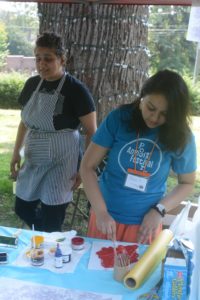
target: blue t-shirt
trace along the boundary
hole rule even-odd
[[[163,146],[157,140],[158,128],[153,129],[149,129],[143,134],[138,137],[138,132],[128,129],[128,124],[125,120],[130,119],[131,115],[131,110],[126,108],[119,108],[112,111],[101,124],[92,139],[93,142],[103,147],[109,148],[107,163],[99,181],[100,188],[106,203],[108,211],[117,222],[125,224],[140,224],[144,216],[154,204],[158,203],[165,193],[166,189],[166,182],[171,168],[177,174],[190,173],[196,171],[196,149],[194,137],[192,134],[187,144],[182,152],[165,151]],[[134,160],[136,160],[136,169],[140,171],[144,170],[145,163],[147,165],[145,170],[150,174],[146,188],[144,192],[139,191],[125,186],[125,181],[128,173],[128,169],[134,169]]]

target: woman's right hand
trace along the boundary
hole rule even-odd
[[[27,131],[27,127],[25,125],[22,120],[21,120],[18,127],[17,134],[17,135],[13,152],[13,155],[10,164],[10,177],[15,180],[16,180],[19,171],[21,166],[21,162],[20,149],[22,148],[25,136]]]
[[[106,212],[101,212],[103,213],[96,214],[96,224],[99,231],[106,235],[108,239],[112,240],[116,240],[116,223],[114,219]]]
[[[10,175],[11,179],[17,180],[16,179],[18,175],[19,169],[20,171],[21,161],[21,157],[19,153],[15,154],[13,154],[12,159],[10,163]]]

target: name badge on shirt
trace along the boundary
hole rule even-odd
[[[146,172],[145,176],[138,175],[139,171],[133,170],[128,169],[128,172],[131,172],[127,174],[125,182],[125,186],[133,189],[138,190],[145,193],[147,185],[148,181],[148,179],[150,178],[146,177],[150,175],[147,173]],[[134,171],[136,172],[133,172]],[[135,174],[132,174],[133,173]]]

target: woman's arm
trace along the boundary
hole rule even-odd
[[[20,164],[21,160],[20,151],[23,145],[25,135],[27,131],[27,129],[23,122],[21,120],[18,127],[18,129],[15,144],[12,157],[10,164],[10,168],[11,176],[13,179],[16,179],[18,174],[18,172],[20,168]]]
[[[194,171],[193,173],[183,174],[181,174],[177,175],[178,181],[178,183],[173,190],[164,197],[160,202],[161,203],[165,206],[166,212],[167,212],[178,206],[181,202],[185,200],[187,197],[192,191],[194,186],[196,174]]]
[[[85,135],[85,149],[87,148],[90,142],[92,136],[95,132],[97,128],[96,121],[96,112],[92,112],[88,114],[81,117],[79,117],[79,119],[84,129]],[[81,184],[81,180],[79,172],[78,171],[72,179],[74,180],[74,185],[73,183],[72,190],[73,190],[77,189],[80,185]],[[80,162],[82,158],[81,152],[80,150],[80,155],[79,160],[78,167],[79,169]]]
[[[194,186],[195,180],[195,172],[191,173],[185,174],[181,174],[177,175],[178,180],[178,184],[175,186],[173,190],[164,197],[163,197],[159,203],[163,204],[165,207],[166,212],[168,212],[179,205],[182,201],[184,201],[187,197],[192,191]],[[150,209],[150,210],[144,217],[142,224],[141,224],[138,238],[138,242],[145,243],[148,241],[148,237],[150,236],[155,237],[157,227],[162,223],[162,216],[154,209]]]
[[[111,239],[115,239],[116,231],[116,226],[115,222],[112,217],[108,214],[106,205],[99,187],[96,173],[96,169],[105,156],[109,149],[102,147],[91,142],[86,151],[82,160],[80,170],[84,188],[85,192],[90,203],[96,215],[97,223],[97,227],[101,232],[105,234]]]
[[[95,132],[97,128],[96,119],[96,112],[92,112],[79,118],[80,121],[83,126],[85,133],[86,136],[85,141],[85,149],[87,148],[90,142],[92,136]]]

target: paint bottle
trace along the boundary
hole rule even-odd
[[[71,260],[72,248],[68,246],[62,246],[61,251],[62,251],[62,255],[63,263],[69,263]]]
[[[63,266],[63,261],[62,254],[61,250],[59,246],[59,243],[57,243],[57,247],[55,253],[54,260],[56,269],[57,268],[62,268]]]

